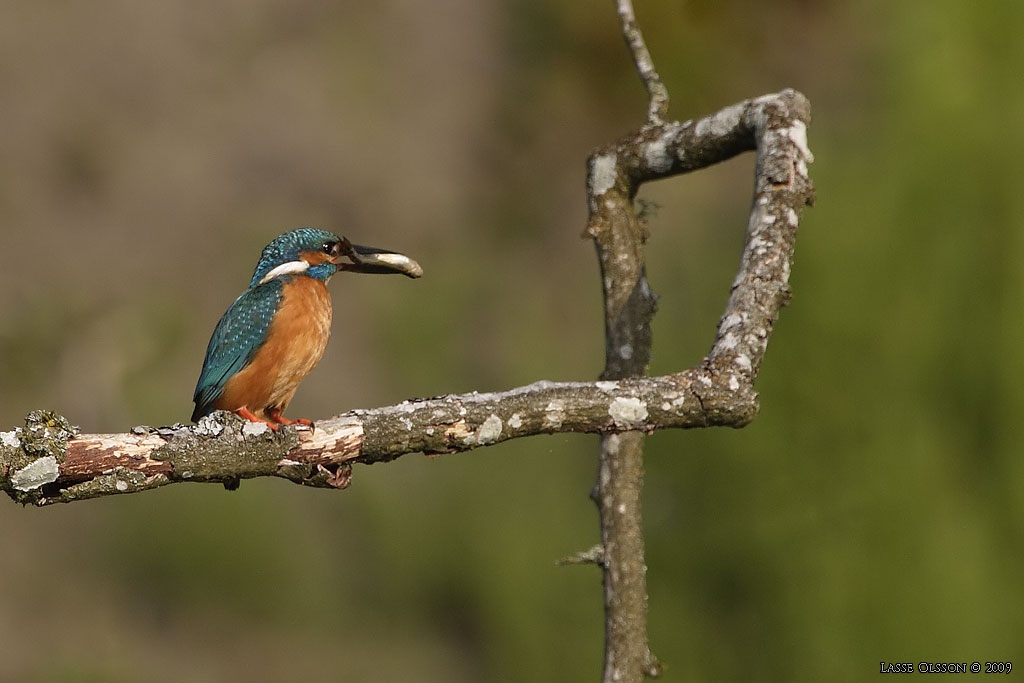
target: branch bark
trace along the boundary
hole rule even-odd
[[[605,619],[603,681],[635,681],[660,674],[660,665],[649,649],[647,629],[647,600],[642,519],[643,457],[643,432],[603,435],[600,443],[597,480],[592,493],[600,518]],[[585,234],[593,238],[600,265],[605,308],[606,363],[602,379],[638,378],[647,374],[651,352],[651,323],[657,307],[657,298],[647,282],[644,246],[647,231],[635,213],[633,200],[640,184],[621,162],[630,157],[633,148],[620,144],[613,149],[598,150],[589,158],[587,186],[589,217]],[[668,94],[654,66],[636,21],[630,0],[616,0],[622,32],[649,97],[647,126],[660,127],[668,107]]]
[[[465,451],[519,437],[560,432],[614,433],[626,430],[745,424],[756,412],[756,396],[750,391],[730,387],[696,369],[642,380],[583,382],[540,382],[502,392],[452,395],[406,401],[393,406],[355,411],[317,422],[314,429],[294,425],[274,434],[262,424],[247,422],[229,413],[217,412],[192,426],[138,427],[123,434],[79,434],[64,417],[48,411],[33,411],[22,428],[0,433],[0,487],[18,502],[42,505],[139,491],[181,481],[231,483],[258,476],[278,476],[303,485],[330,487],[347,486],[347,466],[389,461],[409,453],[437,454]]]

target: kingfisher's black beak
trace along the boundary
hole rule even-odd
[[[345,237],[339,245],[340,254],[332,260],[341,271],[378,274],[402,274],[412,278],[419,278],[423,273],[422,267],[414,260],[400,253],[382,249],[351,244]],[[347,257],[351,262],[339,261],[334,259]]]

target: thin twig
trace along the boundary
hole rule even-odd
[[[604,547],[600,544],[596,544],[585,551],[580,551],[556,561],[557,566],[592,564],[603,566],[604,562]]]
[[[667,116],[669,104],[669,94],[655,68],[641,32],[637,24],[631,0],[616,0],[617,10],[621,25],[622,33],[631,52],[636,69],[647,90],[649,98],[648,115],[648,124],[661,124]]]

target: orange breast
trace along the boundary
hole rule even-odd
[[[216,404],[217,408],[231,410],[246,407],[262,419],[267,419],[267,411],[274,410],[284,411],[300,383],[318,363],[324,353],[331,331],[332,307],[330,295],[324,282],[308,277],[295,277],[283,286],[281,304],[269,328],[267,340],[257,352],[251,363],[228,381]]]

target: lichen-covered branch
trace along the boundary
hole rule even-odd
[[[643,432],[602,435],[598,460],[598,476],[592,494],[600,515],[602,574],[605,613],[604,682],[640,680],[646,672],[656,676],[661,667],[649,649],[647,631],[647,601],[642,520],[643,456]],[[633,201],[639,183],[621,167],[618,154],[606,153],[591,157],[587,186],[589,215],[586,234],[594,240],[600,266],[605,309],[605,337],[606,361],[602,379],[642,378],[647,373],[651,352],[651,321],[657,309],[657,298],[646,280],[645,252],[646,230],[636,214]],[[668,94],[655,69],[634,16],[631,0],[616,0],[622,31],[649,97],[647,126],[660,126],[668,106]]]
[[[503,392],[452,395],[406,401],[397,405],[353,412],[317,422],[315,428],[288,427],[275,434],[263,424],[248,422],[221,411],[191,426],[137,427],[124,434],[78,434],[66,419],[49,411],[33,411],[21,428],[0,433],[0,487],[18,502],[42,505],[140,491],[180,481],[237,483],[240,479],[276,475],[304,485],[342,488],[348,484],[352,464],[390,461],[402,455],[419,452],[431,454],[464,451],[524,436],[572,431],[597,433],[715,425],[742,426],[756,414],[756,396],[750,391],[738,392],[697,369],[679,374],[619,382],[540,382]]]
[[[591,211],[586,234],[609,243],[607,249],[599,249],[603,271],[614,272],[628,267],[630,251],[640,248],[639,244],[620,244],[622,232],[609,229],[620,218],[631,224],[632,200],[641,184],[710,166],[749,150],[757,150],[753,201],[740,266],[709,354],[701,366],[711,373],[733,373],[737,383],[752,383],[760,367],[775,319],[789,297],[789,280],[797,226],[803,208],[813,202],[814,192],[807,165],[813,158],[807,145],[807,126],[810,120],[810,105],[804,96],[792,89],[738,103],[699,120],[648,125],[592,153],[588,163],[588,199]],[[627,362],[634,349],[609,347],[606,372]],[[627,297],[645,296],[645,282],[627,293],[619,292],[611,307],[624,307]]]

